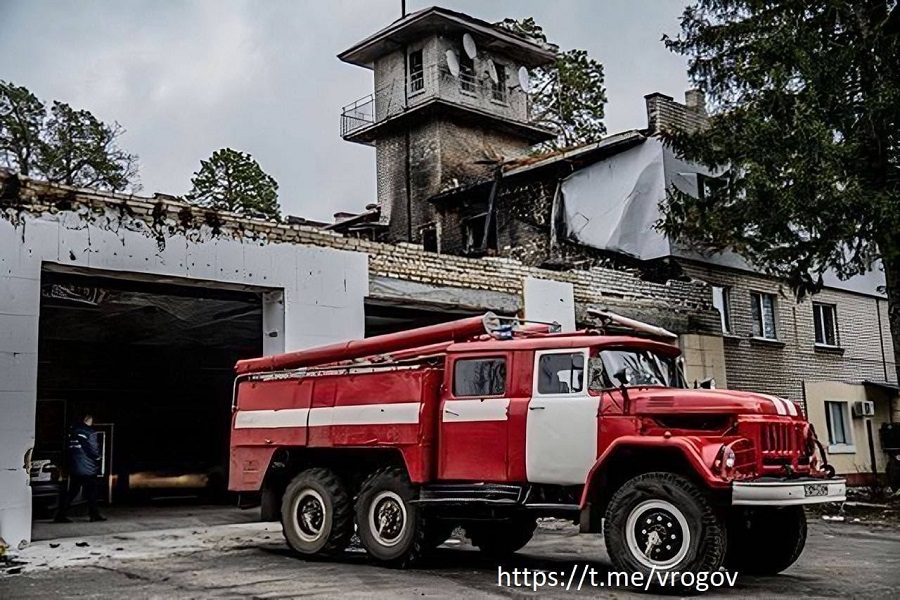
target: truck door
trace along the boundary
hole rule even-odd
[[[583,484],[597,456],[599,398],[589,395],[586,378],[587,350],[564,349],[535,352],[532,398],[529,403],[526,425],[526,473],[528,482],[567,485]]]
[[[444,480],[503,481],[507,480],[508,425],[510,353],[487,353],[482,355],[448,355],[441,403],[439,450],[439,478]]]

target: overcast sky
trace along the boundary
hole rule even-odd
[[[339,108],[373,91],[372,71],[340,63],[335,55],[399,17],[401,0],[67,0],[0,0],[0,79],[24,85],[45,100],[58,99],[89,110],[105,121],[119,121],[127,130],[121,145],[139,156],[144,192],[187,193],[192,174],[213,150],[227,146],[251,153],[279,183],[282,212],[327,220],[338,210],[360,210],[375,199],[374,148],[343,142],[339,136]],[[645,126],[644,95],[657,90],[682,100],[687,84],[684,59],[668,52],[659,40],[663,33],[677,33],[682,0],[444,0],[441,5],[493,22],[506,17],[533,17],[562,49],[581,48],[604,64],[608,99],[606,124],[610,133]],[[409,12],[435,4],[427,0],[408,0]]]

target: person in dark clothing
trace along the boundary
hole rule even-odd
[[[67,439],[68,485],[68,491],[63,490],[61,494],[58,511],[54,521],[60,523],[70,522],[66,515],[72,501],[77,495],[79,490],[83,490],[88,505],[91,522],[107,520],[97,511],[98,486],[99,482],[98,477],[101,473],[101,463],[102,457],[97,432],[92,428],[93,420],[92,415],[87,414],[69,430]]]

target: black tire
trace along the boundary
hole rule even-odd
[[[281,520],[285,537],[290,547],[297,552],[307,557],[323,558],[333,556],[343,551],[347,546],[353,533],[353,516],[350,495],[341,480],[330,470],[323,468],[312,468],[299,473],[287,487],[282,498],[281,509]]]
[[[533,537],[537,524],[535,518],[530,516],[516,516],[508,520],[486,521],[471,523],[466,526],[466,533],[473,545],[477,547],[484,554],[494,559],[500,559],[508,557],[524,547]]]
[[[804,548],[807,535],[807,523],[804,509],[799,506],[778,508],[765,507],[759,508],[735,508],[729,513],[727,522],[728,534],[728,551],[726,555],[725,564],[728,569],[749,575],[775,575],[790,567],[800,556]]]
[[[379,469],[365,480],[356,499],[355,508],[357,533],[363,546],[371,558],[383,565],[398,568],[407,568],[414,565],[428,550],[432,549],[423,514],[418,504],[413,502],[418,496],[418,490],[411,483],[404,469],[392,468]]]
[[[674,571],[687,572],[716,572],[723,563],[726,551],[727,538],[725,525],[711,505],[706,493],[684,477],[671,473],[657,472],[640,475],[626,482],[614,494],[606,510],[604,534],[608,554],[617,570],[642,573]]]

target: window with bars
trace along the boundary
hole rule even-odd
[[[776,329],[775,306],[775,296],[771,294],[753,292],[750,294],[751,300],[752,333],[754,337],[773,340],[777,340]]]
[[[409,53],[408,58],[409,79],[410,93],[416,93],[424,90],[424,69],[423,54],[422,50],[417,50]]]
[[[815,343],[819,345],[832,346],[839,346],[838,340],[836,321],[836,306],[829,304],[817,303],[813,302],[813,308],[815,335]]]

